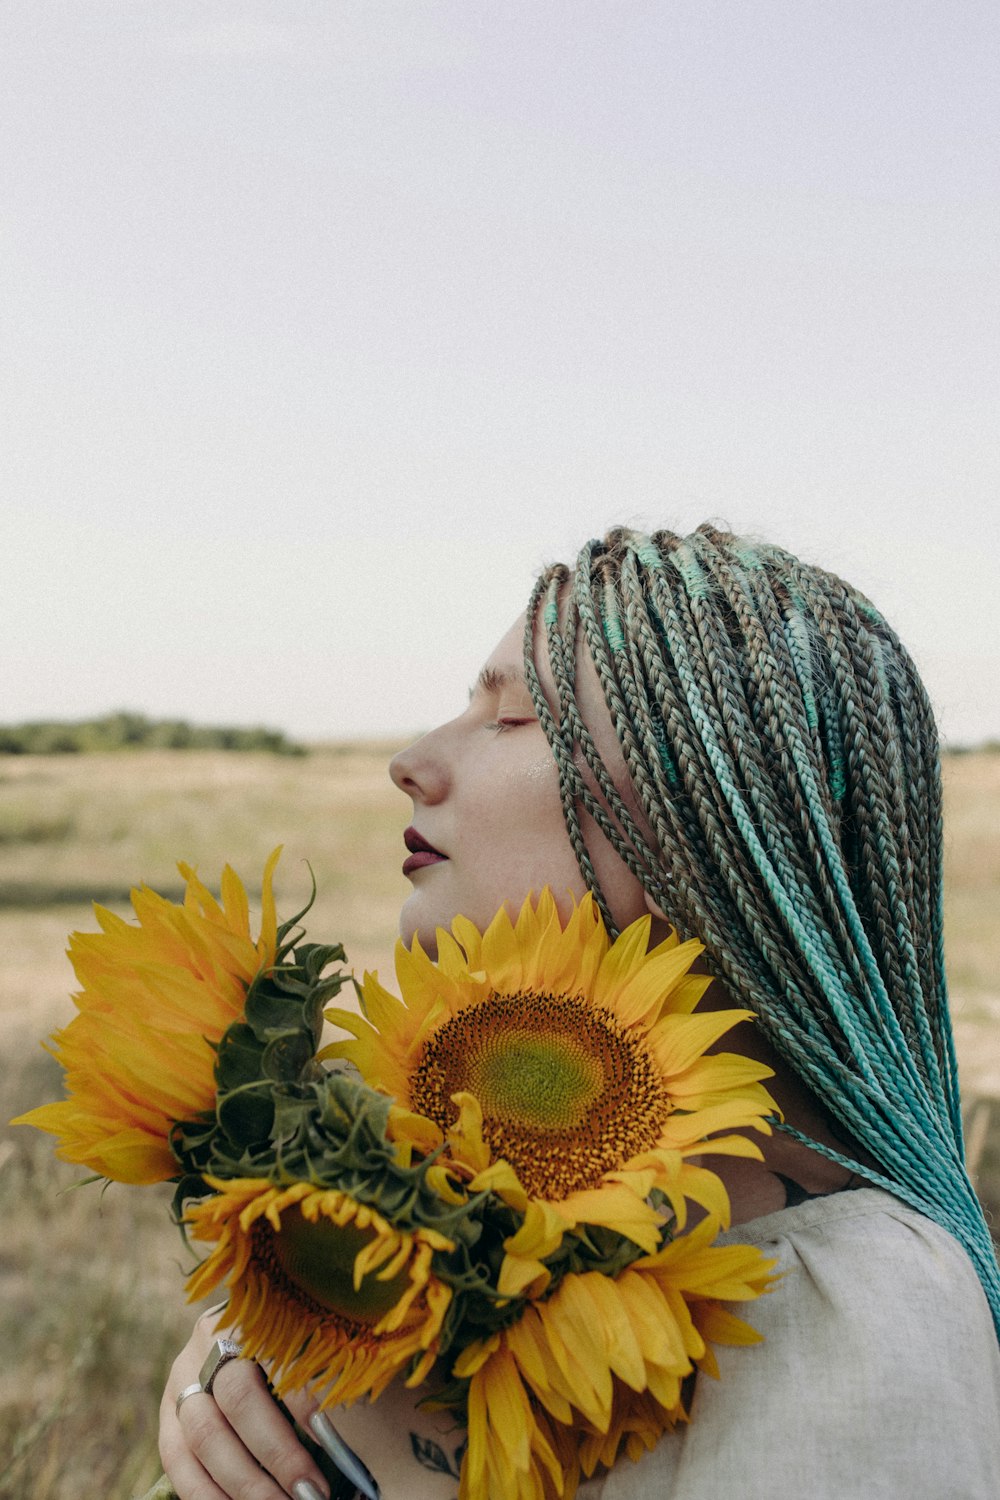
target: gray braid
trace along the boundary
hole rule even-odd
[[[779,549],[703,526],[686,538],[665,531],[646,536],[619,527],[582,548],[575,569],[552,567],[537,582],[528,610],[524,652],[529,685],[557,764],[566,826],[585,880],[612,926],[580,821],[588,812],[681,935],[701,937],[709,964],[737,1001],[753,1010],[770,1042],[877,1164],[874,1172],[829,1149],[826,1153],[882,1184],[948,1228],[969,1249],[1000,1326],[1000,1278],[992,1244],[964,1167],[954,1045],[948,1014],[943,945],[941,781],[937,734],[930,705],[911,658],[872,603],[840,579]],[[636,818],[604,765],[576,699],[576,676],[581,652],[595,667],[642,819]],[[539,610],[558,702],[551,708],[541,687],[534,657]]]

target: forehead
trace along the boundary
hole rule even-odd
[[[523,612],[500,639],[482,667],[470,692],[470,697],[477,691],[492,693],[511,686],[525,686],[523,648],[525,617]]]

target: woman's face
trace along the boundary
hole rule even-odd
[[[461,912],[482,929],[504,903],[513,916],[527,895],[549,885],[564,916],[586,889],[567,833],[560,804],[558,771],[523,676],[523,615],[501,639],[482,670],[464,712],[421,738],[393,759],[389,774],[413,802],[404,869],[414,888],[401,911],[400,934],[407,943],[416,933],[427,950],[435,950],[435,930]],[[642,887],[591,819],[585,815],[581,821],[595,869],[615,921],[622,927],[646,911]],[[593,666],[587,659],[579,667],[577,697],[600,752],[619,787],[629,787],[624,765]],[[551,704],[556,697],[544,649],[537,653],[540,679]]]

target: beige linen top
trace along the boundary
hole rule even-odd
[[[946,1231],[884,1191],[862,1188],[804,1202],[736,1227],[719,1240],[754,1244],[777,1259],[784,1278],[771,1293],[747,1306],[746,1317],[766,1338],[760,1346],[718,1350],[721,1381],[698,1375],[690,1424],[669,1432],[635,1464],[625,1457],[611,1471],[580,1485],[579,1500],[1000,1500],[1000,1351],[985,1296],[965,1251]]]

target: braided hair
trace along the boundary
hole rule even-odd
[[[688,536],[617,529],[582,548],[574,570],[554,564],[537,580],[527,612],[524,661],[532,696],[557,764],[565,822],[581,871],[611,930],[615,929],[584,838],[580,810],[588,812],[683,939],[695,935],[705,944],[708,965],[739,1003],[754,1011],[766,1038],[873,1161],[874,1170],[783,1125],[786,1132],[892,1192],[950,1231],[970,1253],[1000,1330],[1000,1272],[987,1226],[965,1168],[957,1074],[944,968],[941,780],[937,732],[929,700],[909,654],[872,603],[844,581],[775,547],[705,526]],[[576,668],[584,649],[597,671],[642,819],[631,810],[599,754],[576,700]],[[536,642],[543,634],[559,701],[550,706],[535,667]]]

